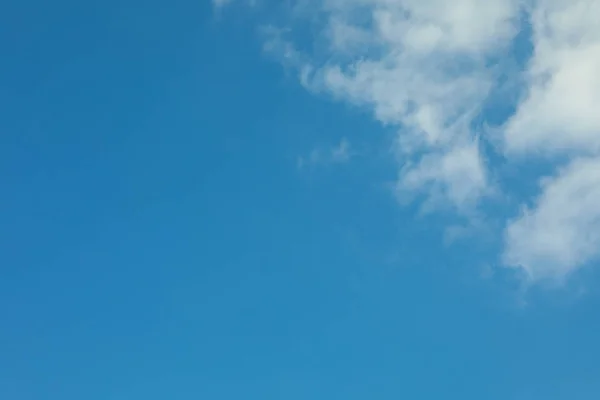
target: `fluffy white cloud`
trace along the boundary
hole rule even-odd
[[[429,197],[428,204],[450,206],[463,215],[472,215],[483,197],[495,191],[489,177],[498,174],[481,153],[481,139],[499,143],[497,151],[509,162],[518,162],[526,166],[526,159],[537,157],[568,163],[568,167],[556,170],[556,176],[547,178],[535,203],[506,225],[504,258],[507,264],[526,270],[532,278],[555,278],[565,276],[599,256],[600,242],[600,161],[596,157],[600,156],[600,0],[296,0],[294,9],[319,28],[311,27],[311,32],[320,31],[303,52],[278,35],[274,49],[282,49],[280,58],[299,67],[302,82],[312,90],[325,92],[338,99],[368,108],[380,123],[397,128],[398,158],[398,194],[426,193]],[[487,138],[484,130],[480,129],[484,107],[493,97],[501,75],[523,88],[523,95],[516,104],[516,111],[499,127],[500,137]],[[509,59],[520,29],[527,24],[531,29],[532,56],[523,71],[504,71],[492,60]],[[293,26],[288,26],[286,32],[294,32]]]
[[[549,278],[554,279],[564,277],[575,269],[600,256],[600,158],[574,160],[556,176],[542,181],[542,193],[535,203],[534,208],[526,208],[521,216],[509,224],[506,233],[507,248],[505,255],[507,264],[523,267],[532,279]]]
[[[506,126],[505,142],[508,153],[536,153],[542,155],[579,152],[587,153],[600,151],[600,0],[539,0],[531,15],[533,35],[534,54],[527,72],[528,93]]]

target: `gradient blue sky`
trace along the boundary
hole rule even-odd
[[[265,54],[256,15],[270,11],[243,8],[215,11],[208,1],[109,0],[104,2],[12,0],[0,4],[0,179],[0,400],[258,399],[263,400],[345,399],[590,400],[600,397],[600,358],[597,277],[591,273],[558,288],[528,288],[508,269],[495,266],[502,243],[492,235],[449,243],[443,236],[458,217],[443,212],[422,216],[417,203],[399,204],[388,187],[397,177],[397,164],[388,149],[394,133],[373,119],[369,112],[304,90],[293,73]],[[336,159],[335,148],[345,139],[357,152]]]

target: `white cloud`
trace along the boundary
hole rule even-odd
[[[315,148],[306,156],[302,156],[298,158],[297,163],[298,167],[302,168],[310,166],[313,167],[318,165],[339,164],[348,162],[354,156],[354,152],[351,149],[350,144],[347,139],[343,138],[337,145],[329,148]]]
[[[338,145],[331,150],[331,158],[332,162],[341,163],[349,161],[352,155],[353,155],[350,149],[350,144],[345,138],[340,141]]]
[[[397,191],[401,196],[428,195],[426,203],[456,210],[463,216],[476,215],[481,199],[497,190],[489,177],[498,174],[482,154],[480,143],[494,139],[479,127],[486,117],[482,112],[500,84],[499,75],[510,80],[503,87],[523,86],[523,97],[517,102],[515,112],[499,127],[500,143],[497,150],[506,161],[526,168],[526,161],[534,157],[567,162],[568,166],[546,180],[536,201],[506,226],[504,257],[508,265],[524,268],[532,278],[556,278],[565,276],[597,257],[600,247],[600,188],[599,160],[600,154],[600,0],[296,0],[294,9],[314,25],[310,32],[321,31],[308,45],[305,37],[298,40],[304,47],[293,46],[294,40],[284,40],[281,31],[271,43],[271,50],[279,51],[281,59],[297,68],[303,84],[312,91],[327,93],[337,99],[371,110],[375,118],[384,125],[397,129],[398,159]],[[509,59],[524,15],[530,24],[533,54],[523,71],[505,71],[491,60]],[[304,165],[332,158],[330,153],[319,150],[301,160]],[[286,26],[285,34],[294,37],[294,26]],[[502,104],[508,109],[515,104]],[[505,193],[512,188],[499,188]]]
[[[577,152],[587,153],[600,151],[600,0],[539,0],[531,16],[533,35],[534,54],[527,72],[528,93],[519,106],[516,113],[508,122],[506,127],[505,144],[509,153],[536,153],[540,155],[550,155]]]
[[[505,257],[508,264],[524,268],[532,279],[562,278],[577,268],[600,256],[600,158],[577,159],[559,172],[557,176],[542,181],[542,193],[535,203],[534,208],[526,208],[519,218],[509,223],[506,233],[506,250]]]
[[[532,278],[560,278],[597,258],[600,248],[600,159],[579,160],[579,157],[597,154],[600,150],[600,0],[540,0],[531,15],[534,53],[528,69],[528,93],[506,125],[505,146],[509,155],[561,156],[573,159],[572,164],[542,185],[542,192],[533,209],[527,209],[520,218],[510,223],[507,229],[505,259],[512,265],[523,267]]]
[[[398,187],[399,191],[433,189],[438,202],[450,202],[457,210],[466,210],[468,206],[476,206],[479,198],[490,191],[485,164],[479,150],[477,133],[471,129],[472,121],[479,113],[494,84],[495,73],[485,66],[488,57],[504,53],[516,31],[516,20],[519,10],[517,1],[497,0],[483,2],[478,0],[462,0],[451,2],[440,0],[409,0],[401,1],[379,0],[326,1],[325,10],[329,22],[325,29],[329,34],[333,57],[320,65],[311,65],[310,86],[325,90],[337,98],[371,108],[376,118],[384,124],[397,126],[401,168],[399,170]]]
[[[231,2],[231,0],[212,0],[213,6],[217,8],[223,7]]]
[[[478,200],[489,190],[485,167],[476,142],[469,142],[464,145],[450,148],[445,153],[434,153],[424,156],[417,165],[407,165],[401,169],[397,187],[401,194],[407,191],[421,191],[429,194],[431,202],[436,203],[437,208],[447,200],[452,204],[461,208],[459,211],[468,212],[476,205]]]

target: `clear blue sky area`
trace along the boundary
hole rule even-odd
[[[384,153],[386,132],[365,113],[307,92],[276,62],[263,54],[255,23],[233,12],[221,19],[207,1],[108,0],[103,2],[7,0],[0,7],[0,400],[241,400],[333,400],[451,399],[470,400],[592,400],[600,397],[600,298],[592,292],[580,299],[559,289],[528,294],[528,305],[521,304],[518,282],[498,271],[490,278],[485,260],[497,244],[444,243],[444,215],[420,217],[416,205],[400,206],[384,183],[394,179],[395,167]],[[371,156],[357,157],[347,164],[299,168],[297,160],[317,146],[334,146],[342,137],[363,145]]]

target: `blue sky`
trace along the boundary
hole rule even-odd
[[[587,17],[599,4],[596,0],[543,1],[523,14],[520,1],[484,3],[460,0],[451,13],[438,2],[381,1],[272,4],[235,0],[215,6],[206,1],[107,1],[100,3],[26,0],[0,4],[0,177],[0,398],[13,400],[246,399],[395,399],[586,400],[600,397],[598,277],[593,268],[598,256],[600,202],[597,151],[600,122],[590,110],[600,103],[591,74],[599,61],[597,26]],[[483,23],[468,25],[461,17],[484,14]],[[531,35],[549,25],[554,36]],[[398,17],[408,9],[415,20]],[[544,21],[543,15],[566,15]]]

